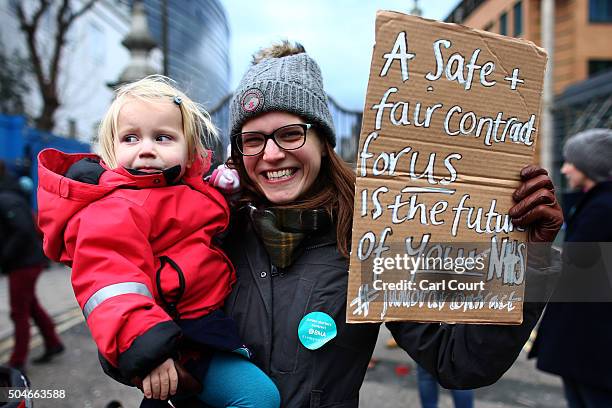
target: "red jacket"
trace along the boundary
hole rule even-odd
[[[180,329],[173,319],[198,319],[221,307],[235,280],[235,272],[229,260],[211,241],[228,226],[229,212],[225,199],[220,193],[203,181],[203,175],[209,168],[210,162],[197,161],[187,170],[180,184],[168,185],[163,174],[133,175],[123,168],[110,170],[102,163],[98,184],[88,184],[64,177],[69,168],[83,158],[99,159],[93,154],[67,154],[48,148],[39,154],[39,184],[38,189],[39,223],[44,235],[44,251],[49,258],[72,266],[72,284],[78,302],[83,311],[94,339],[102,356],[128,378],[147,374],[155,366],[171,355],[181,334]]]

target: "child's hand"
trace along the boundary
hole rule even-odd
[[[235,169],[230,169],[224,164],[217,167],[213,172],[208,180],[211,185],[218,189],[223,193],[227,195],[231,195],[236,193],[240,191],[240,179],[238,173]]]
[[[143,391],[146,398],[165,400],[170,396],[175,395],[178,387],[178,376],[173,359],[170,358],[156,368],[143,380],[142,385]]]

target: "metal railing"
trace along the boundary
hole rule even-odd
[[[553,110],[555,138],[553,178],[556,184],[562,186],[562,191],[566,189],[565,177],[561,177],[559,170],[564,161],[563,154],[563,147],[567,139],[575,134],[587,129],[596,128],[612,128],[612,71],[607,71],[569,87],[560,95],[556,98]]]

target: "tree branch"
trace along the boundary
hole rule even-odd
[[[21,2],[15,2],[13,5],[22,29],[26,35],[26,41],[31,60],[32,65],[39,87],[43,87],[46,82],[41,60],[36,43],[36,34],[41,16],[46,12],[50,4],[50,2],[46,0],[40,0],[38,9],[33,14],[31,22],[28,22]]]
[[[42,16],[46,11],[50,5],[50,0],[39,0],[39,8],[34,12],[30,26],[36,30],[38,26],[39,21]],[[17,7],[21,17],[20,21],[26,21],[25,14],[21,5],[19,1]]]
[[[64,20],[64,16],[69,9],[70,4],[70,0],[63,0],[57,13],[56,20],[56,29],[54,46],[49,68],[49,84],[55,88],[56,81],[59,69],[59,63],[62,51],[65,41],[65,35],[69,27]]]
[[[93,5],[99,0],[89,0],[81,9],[76,12],[71,14],[66,22],[69,27],[75,19],[76,19],[93,7]]]
[[[79,10],[75,12],[70,12],[70,0],[64,0],[57,15],[57,27],[56,38],[50,69],[50,81],[54,87],[57,82],[57,77],[59,69],[59,62],[61,58],[61,54],[66,40],[66,34],[75,20],[93,7],[93,5],[99,0],[90,0]]]
[[[41,46],[36,39],[41,18],[46,13],[50,12],[52,0],[38,0],[38,4],[33,13],[29,22],[21,1],[16,0],[11,3],[19,21],[21,28],[25,35],[34,73],[36,77],[43,102],[43,110],[37,121],[38,126],[46,130],[52,130],[54,122],[53,116],[60,103],[58,96],[58,79],[60,68],[60,62],[68,31],[76,19],[92,8],[98,0],[87,0],[83,6],[76,12],[72,12],[71,0],[61,0],[57,8],[56,23],[54,41],[50,58],[44,61],[40,54]],[[44,67],[48,61],[48,70]]]

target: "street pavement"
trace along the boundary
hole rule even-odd
[[[124,407],[138,407],[142,395],[138,390],[117,383],[105,376],[99,366],[95,347],[73,295],[69,280],[71,275],[68,269],[57,265],[42,274],[37,286],[39,298],[56,322],[67,350],[50,364],[40,366],[28,365],[27,372],[34,390],[64,390],[67,396],[63,399],[35,400],[34,408],[105,408],[111,400],[121,401]],[[360,396],[360,407],[371,408],[419,407],[415,364],[406,353],[398,349],[387,349],[385,344],[390,335],[388,331],[382,328],[374,355],[378,360],[376,367],[368,371]],[[562,408],[566,406],[563,396],[561,383],[558,378],[535,370],[533,361],[527,359],[524,351],[509,371],[494,385],[476,390],[476,407],[483,408],[535,407],[550,408]],[[4,362],[8,359],[12,346],[12,325],[9,318],[7,278],[3,275],[0,279],[0,361]],[[453,408],[449,391],[441,390],[439,408]],[[42,353],[41,338],[35,333],[31,345],[31,357]]]

